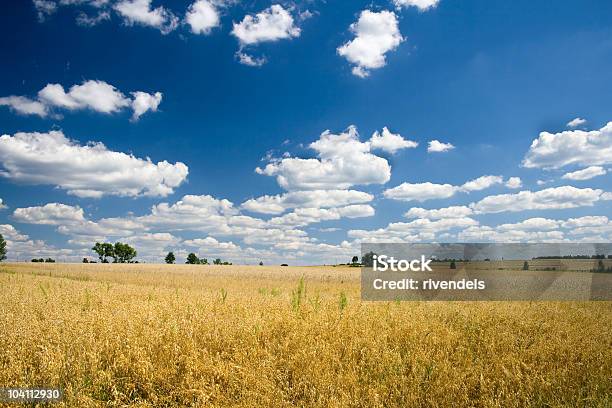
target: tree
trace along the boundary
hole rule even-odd
[[[220,258],[216,258],[213,262],[213,264],[217,265],[221,265],[222,263],[221,259]]]
[[[456,269],[456,265],[455,260],[452,260],[450,263],[450,269]]]
[[[199,263],[204,265],[208,265],[208,261],[207,258],[202,258],[198,261],[200,261]]]
[[[199,264],[200,262],[200,261],[196,254],[192,253],[191,253],[187,255],[186,264]]]
[[[0,235],[0,262],[6,259],[7,257],[7,253],[6,246],[7,244],[5,240],[2,235],[1,233]]]
[[[165,260],[165,262],[168,264],[174,264],[176,259],[174,254],[172,253],[174,252],[170,252],[166,255]]]
[[[260,260],[259,265],[259,266],[263,266],[264,265],[262,260],[261,262]]]
[[[370,251],[362,256],[362,265],[366,267],[373,267],[373,259],[376,254]]]
[[[359,260],[358,256],[353,256],[352,259],[351,263],[353,264],[357,264],[358,262],[358,258]]]
[[[89,262],[88,258],[83,258],[82,263],[89,263]]]
[[[48,258],[44,261],[47,263],[55,263],[56,261],[52,258]]]
[[[527,261],[524,261],[523,268],[521,268],[525,271],[529,270],[529,265]]]
[[[117,242],[114,246],[114,253],[112,257],[114,258],[114,263],[131,263],[134,257],[136,257],[137,253],[135,249],[129,245],[121,242]]]
[[[108,243],[102,243],[96,242],[92,250],[97,253],[101,263],[108,263],[108,258],[111,257],[115,257],[114,251],[114,247],[112,244]]]

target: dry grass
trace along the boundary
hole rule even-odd
[[[61,386],[65,391],[64,406],[322,406],[438,407],[455,406],[486,407],[612,407],[612,302],[537,303],[517,302],[476,302],[362,303],[359,299],[359,270],[347,268],[214,267],[210,266],[12,264],[0,266],[0,386]]]

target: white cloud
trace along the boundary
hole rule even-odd
[[[602,190],[587,188],[581,189],[570,186],[560,186],[562,187],[550,188],[534,192],[528,190],[513,194],[505,194],[489,196],[477,202],[470,205],[475,213],[489,213],[512,212],[531,210],[564,209],[587,206],[591,206],[596,202],[602,199]]]
[[[46,105],[39,101],[30,99],[26,97],[20,96],[8,96],[6,97],[0,97],[0,106],[8,106],[14,111],[20,114],[27,115],[37,115],[41,117],[44,117],[48,115],[48,111]]]
[[[470,192],[471,191],[478,191],[483,190],[489,188],[494,185],[503,183],[503,178],[500,176],[485,175],[487,176],[482,176],[464,183],[461,187],[461,190]]]
[[[608,164],[612,163],[612,121],[600,129],[592,131],[575,130],[565,131],[554,134],[546,132],[541,132],[538,138],[533,141],[523,161],[523,166],[529,168],[557,169],[572,164],[583,165],[587,166]]]
[[[57,84],[49,84],[42,89],[38,94],[39,100],[50,106],[71,109],[79,109],[88,108],[101,113],[113,113],[118,111],[130,104],[129,100],[119,91],[113,86],[103,81],[91,80],[83,82],[81,85],[73,85],[67,94],[61,85]]]
[[[407,218],[426,218],[431,220],[435,219],[452,218],[462,218],[470,216],[473,212],[471,208],[464,206],[452,206],[444,208],[436,209],[412,208],[403,215]]]
[[[352,125],[343,133],[337,135],[327,131],[323,132],[318,140],[310,144],[310,148],[316,151],[319,158],[304,159],[300,158],[291,158],[277,159],[272,161],[262,169],[256,168],[257,173],[276,177],[280,186],[287,190],[338,190],[347,189],[353,185],[384,184],[390,179],[391,168],[386,159],[375,155],[370,152],[371,147],[369,142],[361,142],[356,128]]]
[[[414,141],[404,139],[401,135],[392,133],[386,128],[388,127],[383,127],[382,132],[375,131],[370,139],[371,149],[379,149],[393,154],[399,150],[407,148],[416,148],[418,145],[418,143]]]
[[[386,65],[386,60],[385,53],[395,50],[404,39],[400,32],[398,22],[395,13],[388,11],[375,12],[368,10],[363,10],[360,15],[358,21],[350,25],[350,30],[355,36],[354,40],[349,41],[337,48],[337,53],[341,56],[345,57],[354,66],[352,71],[354,75],[361,77],[367,77],[370,70],[381,68]]]
[[[237,38],[242,46],[252,45],[264,42],[272,42],[284,39],[299,37],[300,33],[300,28],[295,26],[293,16],[279,4],[276,4],[258,13],[254,16],[250,15],[246,15],[241,22],[233,24],[233,28],[231,34]]]
[[[42,22],[49,16],[56,12],[57,8],[57,4],[53,1],[49,0],[33,0],[33,3],[37,12],[38,19]]]
[[[110,13],[107,11],[100,11],[94,16],[90,16],[82,11],[76,18],[77,25],[85,27],[92,27],[104,21],[110,20]]]
[[[162,99],[162,92],[157,92],[154,94],[149,94],[145,92],[136,91],[132,93],[133,97],[132,104],[133,113],[132,120],[138,120],[140,117],[142,115],[148,111],[156,112],[160,103]]]
[[[432,199],[439,199],[450,198],[458,192],[470,192],[483,190],[491,187],[494,185],[503,183],[503,179],[501,176],[485,175],[469,181],[460,186],[456,186],[449,184],[438,184],[429,182],[421,183],[403,183],[396,187],[384,191],[383,195],[387,198],[404,201],[424,201]]]
[[[556,220],[548,219],[540,217],[533,218],[527,219],[517,223],[499,225],[497,228],[498,230],[503,232],[512,231],[531,231],[554,230],[560,227],[560,222]]]
[[[529,231],[517,229],[505,231],[500,231],[488,226],[473,226],[465,229],[457,234],[457,239],[461,242],[561,242],[566,240],[563,231]]]
[[[138,24],[159,29],[162,34],[166,34],[174,30],[178,24],[178,18],[170,11],[162,6],[152,9],[151,4],[152,0],[121,0],[114,5],[115,11],[123,18],[125,25],[131,25]]]
[[[425,11],[436,7],[440,0],[392,0],[397,8],[406,7],[415,7],[419,9],[419,11]]]
[[[430,182],[420,183],[407,183],[405,182],[398,186],[384,191],[384,197],[391,199],[405,201],[424,201],[432,199],[439,199],[448,198],[454,195],[458,191],[458,187],[450,184],[435,184]]]
[[[7,209],[8,207],[4,204],[3,199],[0,198],[0,210]]]
[[[195,34],[208,34],[215,28],[220,26],[220,15],[214,3],[208,0],[198,0],[191,4],[186,14],[185,19],[186,23],[190,26],[191,32]]]
[[[61,131],[52,131],[48,133],[17,133],[13,136],[7,135],[0,136],[0,162],[4,168],[0,175],[15,182],[38,184],[48,184],[55,185],[71,194],[81,197],[100,197],[104,195],[133,196],[166,196],[186,180],[188,172],[187,166],[180,162],[174,164],[164,161],[155,164],[148,159],[144,160],[124,153],[109,150],[101,143],[90,143],[83,146],[66,138]]]
[[[565,125],[570,128],[575,128],[586,123],[587,122],[585,119],[577,117],[577,118],[574,119],[570,121]]]
[[[516,189],[522,187],[522,180],[518,177],[511,177],[506,181],[505,186],[508,188],[512,189]]]
[[[14,219],[19,222],[32,224],[53,225],[61,225],[85,222],[84,211],[80,207],[67,205],[59,203],[49,203],[43,206],[22,208],[18,208],[14,211],[13,216]]]
[[[253,212],[267,214],[280,214],[289,209],[296,208],[324,208],[337,207],[370,202],[375,198],[372,195],[364,192],[353,190],[313,190],[309,191],[296,191],[274,196],[265,195],[257,198],[248,200],[240,206],[244,209]]]
[[[572,229],[584,227],[588,227],[604,225],[608,224],[609,219],[605,216],[586,216],[582,217],[576,218],[571,218],[567,220],[563,223],[563,227],[568,229]]]
[[[78,85],[73,85],[67,93],[61,84],[48,84],[38,92],[37,100],[21,96],[12,96],[0,98],[0,105],[6,105],[18,113],[46,117],[54,109],[63,109],[71,111],[85,109],[89,109],[101,113],[110,114],[118,112],[127,107],[133,107],[133,119],[137,119],[148,110],[156,111],[162,97],[162,93],[148,94],[140,91],[132,92],[134,99],[131,100],[113,86],[103,81],[95,80],[88,80]]]
[[[431,241],[435,239],[437,234],[448,231],[465,228],[478,225],[477,221],[468,217],[458,217],[433,220],[422,218],[407,222],[390,223],[387,227],[374,230],[349,230],[347,234],[348,236],[357,240],[357,242],[418,242]]]
[[[322,221],[337,220],[343,218],[359,218],[373,216],[375,212],[374,208],[369,205],[348,205],[350,206],[331,208],[297,208],[292,212],[279,217],[272,218],[267,222],[270,226],[282,228],[304,226]]]
[[[266,59],[263,57],[260,58],[252,56],[244,52],[240,51],[236,52],[236,56],[241,64],[249,66],[258,67],[263,65],[266,63]]]
[[[584,180],[588,180],[598,176],[607,174],[607,170],[600,166],[591,166],[577,171],[565,173],[562,177],[562,179],[576,180],[580,181]]]
[[[433,140],[428,142],[428,146],[427,151],[428,153],[439,152],[446,152],[451,150],[455,148],[455,146],[450,143],[444,143],[437,140]]]

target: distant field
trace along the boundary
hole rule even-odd
[[[203,406],[286,407],[293,406],[420,407],[612,407],[612,302],[360,302],[359,268],[337,267],[296,267],[76,264],[0,264],[0,386],[60,386],[66,394],[61,406],[80,407],[113,406]]]

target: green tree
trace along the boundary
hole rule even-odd
[[[221,265],[222,263],[221,259],[220,258],[216,258],[213,262],[213,264],[217,265]]]
[[[358,263],[358,258],[359,260],[358,256],[353,256],[351,262],[353,265]]]
[[[527,261],[524,261],[523,268],[524,272],[525,271],[529,270],[529,265]]]
[[[174,254],[173,252],[169,252],[166,256],[165,258],[165,262],[168,264],[174,264],[176,259]]]
[[[114,247],[111,243],[102,243],[96,242],[92,250],[99,256],[100,262],[104,263],[108,263],[108,258],[111,257],[115,258]]]
[[[455,260],[452,260],[450,263],[450,269],[456,269],[456,265]]]
[[[199,263],[204,265],[208,265],[208,259],[206,258],[201,258],[199,261]]]
[[[199,264],[200,262],[200,261],[196,254],[192,253],[191,253],[187,255],[186,264]]]
[[[373,259],[376,254],[370,251],[362,256],[362,265],[366,267],[373,267]]]
[[[0,262],[6,259],[7,257],[7,252],[6,247],[7,243],[1,233],[0,235]]]
[[[114,253],[113,257],[114,259],[114,263],[129,263],[137,256],[137,252],[134,248],[127,244],[119,242],[114,244]]]
[[[260,260],[259,265],[259,266],[263,266],[264,265],[262,260],[261,262]]]

